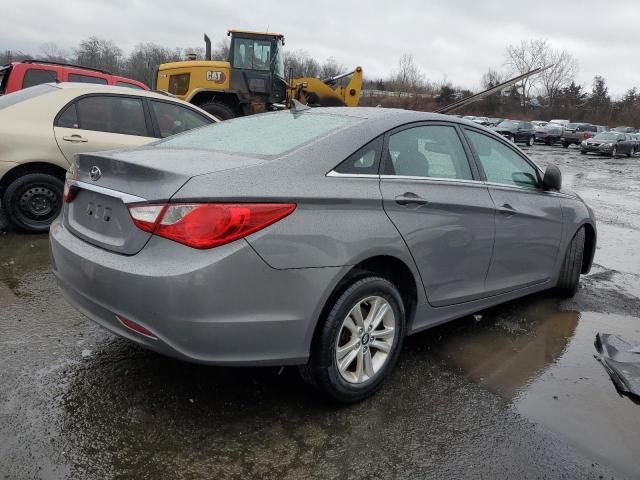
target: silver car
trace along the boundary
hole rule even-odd
[[[561,188],[561,174],[555,165],[542,172],[520,149],[491,131],[472,122],[444,115],[375,108],[319,108],[300,112],[279,112],[240,118],[187,132],[147,147],[126,151],[78,155],[68,174],[63,212],[50,229],[53,269],[64,294],[73,306],[112,332],[161,353],[194,362],[219,365],[299,365],[304,378],[333,401],[358,401],[376,390],[394,367],[405,336],[508,300],[551,288],[568,297],[576,291],[580,274],[590,271],[597,240],[594,213],[576,194]]]

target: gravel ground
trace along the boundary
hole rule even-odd
[[[594,268],[573,300],[562,302],[544,293],[486,310],[479,321],[470,316],[408,338],[397,370],[380,394],[357,405],[339,408],[324,403],[300,382],[294,369],[211,368],[184,363],[148,352],[106,332],[69,307],[59,293],[49,267],[47,236],[0,234],[0,474],[11,479],[52,478],[278,478],[639,478],[640,406],[618,395],[603,368],[593,359],[595,332],[617,333],[640,343],[640,252],[635,247],[640,239],[640,158],[581,157],[577,150],[537,146],[528,151],[540,164],[555,163],[562,169],[565,184],[578,191],[597,211],[600,237]]]

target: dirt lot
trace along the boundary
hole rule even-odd
[[[596,210],[599,222],[599,243],[594,267],[574,299],[563,303],[548,295],[537,295],[485,311],[480,321],[467,317],[409,338],[395,374],[378,396],[352,407],[336,408],[323,403],[299,381],[294,369],[223,369],[191,365],[147,352],[102,330],[68,306],[61,297],[50,272],[47,236],[0,235],[0,476],[7,478],[293,478],[640,478],[640,405],[618,395],[603,368],[593,358],[596,331],[620,334],[640,344],[640,158],[581,157],[577,150],[536,146],[528,151],[540,164],[555,163],[563,170],[565,184],[579,192]]]

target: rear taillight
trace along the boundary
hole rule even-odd
[[[589,138],[590,138],[588,133],[586,131],[583,135],[583,137],[585,140]]]
[[[291,214],[296,208],[296,204],[239,203],[235,204],[217,203],[191,203],[189,204],[158,204],[130,206],[129,211],[135,225],[140,229],[194,248],[205,249],[216,247],[247,236],[272,224]]]

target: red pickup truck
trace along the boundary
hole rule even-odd
[[[15,62],[5,65],[0,65],[0,95],[6,94],[29,87],[44,83],[57,82],[71,82],[92,83],[125,87],[137,89],[150,90],[145,84],[135,80],[113,75],[106,71],[69,64],[45,61],[31,60],[25,60],[20,62]]]

